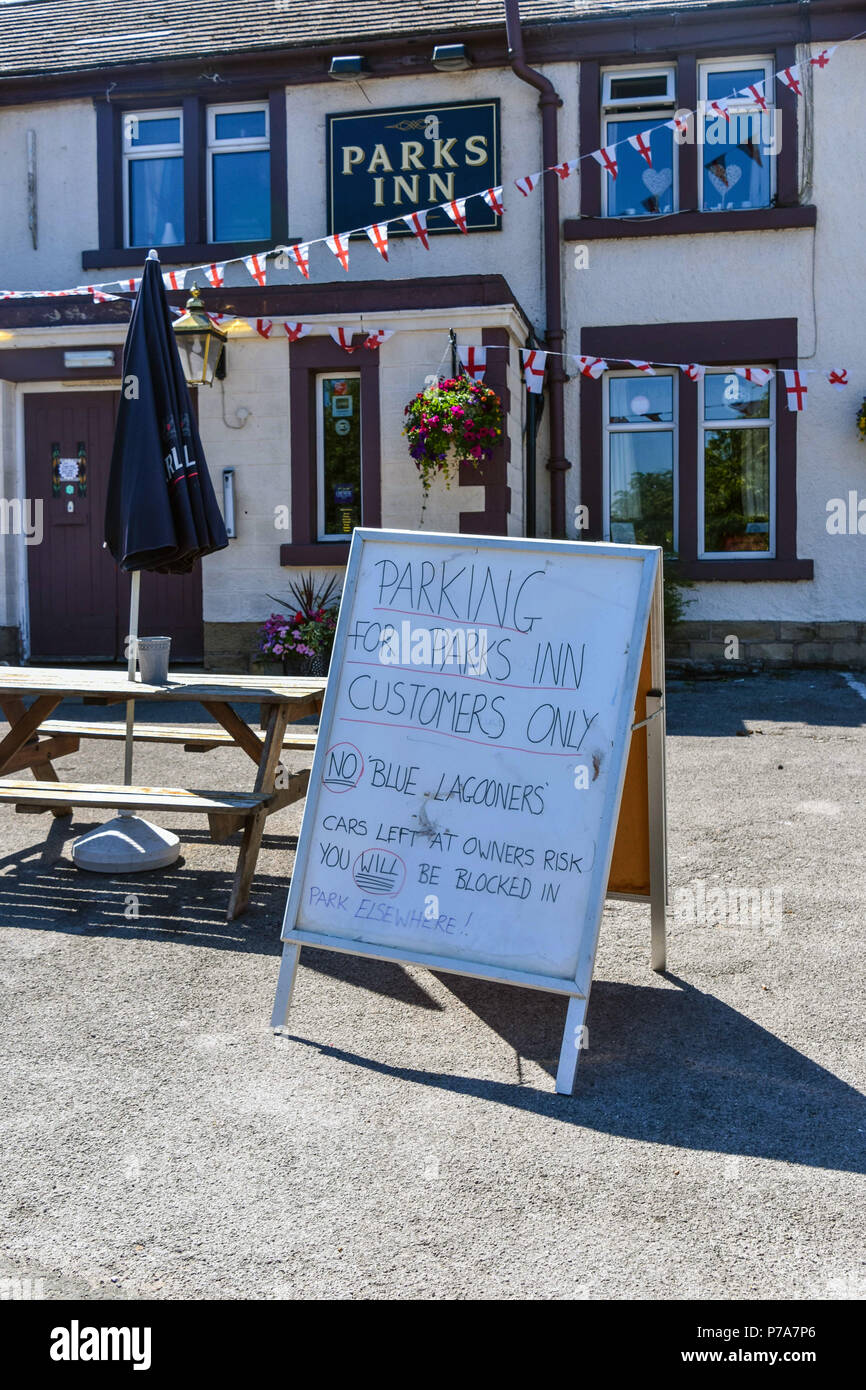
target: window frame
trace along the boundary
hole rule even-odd
[[[182,107],[159,107],[123,111],[121,124],[122,206],[123,248],[128,249],[133,247],[131,221],[130,172],[132,164],[150,159],[180,158],[184,177],[185,174],[184,113]],[[135,150],[127,138],[131,121],[142,121],[168,118],[179,120],[179,140],[175,143],[163,145],[148,145]],[[182,194],[179,220],[183,222],[185,236],[185,208]],[[160,244],[167,246],[184,245],[182,242]]]
[[[268,101],[208,104],[206,111],[206,133],[205,144],[206,220],[208,244],[214,245],[229,244],[216,236],[214,198],[213,159],[215,153],[231,153],[267,151],[270,157],[270,111]],[[243,137],[221,140],[216,137],[216,114],[235,114],[253,111],[263,112],[265,116],[265,135],[261,137]],[[269,230],[265,239],[271,239]]]
[[[758,67],[764,67],[765,99],[768,107],[776,113],[774,120],[779,119],[775,87],[775,62],[772,55],[760,57],[749,57],[732,59],[716,58],[699,60],[697,64],[697,89],[699,102],[705,107],[707,99],[707,77],[714,72],[727,71],[736,72]],[[775,206],[777,194],[777,175],[778,153],[769,154],[770,181],[768,202],[755,209],[734,208],[726,210],[735,213],[767,210]],[[761,110],[750,98],[736,97],[729,99],[729,105],[741,113]],[[699,211],[705,212],[703,167],[699,165],[697,186]],[[709,209],[715,213],[719,209]]]
[[[365,523],[364,484],[364,430],[363,379],[360,369],[341,371],[333,369],[317,371],[314,377],[315,405],[316,465],[315,478],[316,544],[327,545],[348,542],[345,533],[327,533],[324,529],[325,472],[324,392],[322,387],[324,380],[355,380],[359,381],[358,408],[360,423],[359,454],[359,499],[362,527]]]
[[[625,111],[660,105],[670,105],[676,108],[676,65],[671,62],[640,67],[632,64],[625,64],[603,68],[601,72],[602,84],[601,102],[602,112],[615,109]],[[630,98],[612,97],[610,91],[611,80],[622,77],[645,78],[655,76],[663,73],[669,81],[670,95],[661,98],[657,96],[652,97],[642,96]]]
[[[746,420],[706,420],[705,377],[733,374],[734,366],[708,366],[704,379],[699,384],[698,404],[697,475],[697,562],[708,560],[729,563],[733,560],[751,563],[776,559],[777,539],[777,467],[777,381],[779,370],[776,364],[768,361],[754,361],[748,365],[767,368],[774,373],[768,384],[768,416]],[[705,437],[707,430],[728,429],[739,430],[762,428],[769,431],[769,549],[764,551],[709,551],[705,549],[705,470],[706,456]]]
[[[647,66],[624,65],[601,68],[602,96],[599,115],[600,145],[605,146],[617,143],[608,136],[608,126],[634,121],[639,117],[651,121],[667,122],[671,120],[676,109],[677,71],[674,62]],[[666,76],[671,95],[667,97],[611,98],[609,92],[611,78],[626,76],[638,78],[654,76],[662,73]],[[603,217],[623,218],[631,221],[647,217],[670,216],[679,210],[678,148],[671,130],[672,160],[672,210],[668,214],[640,213],[631,214],[611,212],[609,206],[611,179],[602,170],[601,187],[601,213]]]
[[[603,374],[602,423],[604,436],[603,447],[603,540],[611,540],[610,438],[612,433],[671,433],[673,437],[672,469],[673,502],[672,531],[674,552],[677,552],[679,515],[678,498],[679,412],[679,372],[674,368],[655,369],[654,377],[667,376],[673,379],[671,422],[612,424],[610,420],[610,381],[614,379],[640,378],[644,375],[633,368],[623,368],[608,371]]]

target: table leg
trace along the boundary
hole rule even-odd
[[[9,732],[0,744],[0,776],[4,772],[18,751],[33,744],[33,759],[30,766],[36,780],[61,781],[49,758],[40,759],[38,753],[39,745],[38,728],[48,718],[61,702],[62,697],[40,696],[28,709],[21,698],[16,696],[8,696],[0,700],[0,706],[11,727]],[[66,816],[71,814],[72,807],[55,806],[51,808],[54,816]]]
[[[248,904],[251,885],[268,811],[267,802],[261,809],[247,818],[228,909],[228,921],[237,918]],[[283,740],[289,715],[289,708],[284,704],[272,708],[264,741],[264,746],[253,791],[270,793],[274,792],[276,773],[279,764]]]

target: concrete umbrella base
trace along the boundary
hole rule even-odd
[[[166,867],[175,862],[180,855],[180,841],[178,836],[135,815],[121,814],[104,824],[96,827],[77,839],[72,846],[72,858],[76,866],[83,870],[108,874],[137,872]]]

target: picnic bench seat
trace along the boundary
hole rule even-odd
[[[134,741],[181,745],[186,752],[205,752],[221,746],[233,746],[235,741],[229,732],[219,727],[197,724],[137,723],[134,727]],[[40,724],[40,732],[59,737],[65,736],[77,739],[101,739],[124,742],[126,734],[126,722],[109,720],[88,722],[71,719],[49,719]],[[287,728],[281,745],[284,750],[312,751],[316,747],[317,729],[297,729]]]

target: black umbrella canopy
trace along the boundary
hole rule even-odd
[[[189,572],[196,558],[227,547],[228,539],[212,486],[194,416],[190,394],[181,367],[158,259],[147,258],[123,352],[123,383],[114,440],[105,519],[105,540],[116,562],[125,571],[145,570],[181,574]]]

